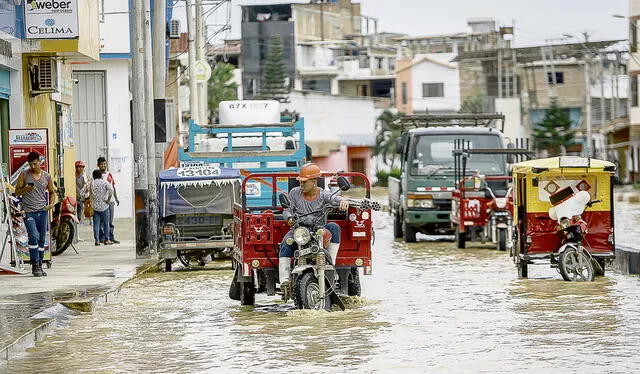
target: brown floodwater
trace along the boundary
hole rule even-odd
[[[377,235],[374,251],[374,274],[362,278],[363,297],[346,299],[348,309],[344,312],[298,311],[274,298],[258,295],[255,307],[242,307],[227,296],[231,270],[189,271],[153,274],[128,284],[114,301],[89,314],[72,317],[23,355],[0,367],[0,371],[15,373],[237,373],[292,372],[310,373],[471,372],[507,373],[520,372],[636,372],[640,367],[636,351],[640,350],[640,283],[637,276],[626,276],[607,269],[607,277],[598,277],[594,283],[571,283],[562,281],[556,270],[544,265],[530,267],[530,279],[519,279],[509,255],[482,244],[458,251],[452,241],[420,236],[418,243],[407,245],[392,238],[391,218],[385,213],[375,214]],[[640,219],[640,204],[617,203],[617,243],[629,245],[640,242],[636,226]]]

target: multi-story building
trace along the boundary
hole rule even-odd
[[[11,128],[47,128],[48,150],[46,155],[49,171],[67,191],[75,191],[75,165],[77,149],[73,126],[73,88],[72,65],[91,62],[99,59],[99,10],[97,1],[74,0],[64,1],[64,9],[52,9],[51,0],[34,0],[29,2],[23,1],[3,1],[3,9],[10,9],[15,16],[15,35],[22,39],[22,84],[24,115],[22,124],[12,122]]]
[[[634,183],[640,182],[640,108],[638,100],[638,77],[640,74],[640,45],[638,28],[640,27],[640,0],[629,0],[629,50],[630,56],[628,69],[630,92],[630,99],[629,126],[620,126],[614,135],[617,138],[619,146],[618,151],[621,161],[624,163],[620,171],[621,176],[626,176],[627,181]]]
[[[2,150],[0,157],[0,161],[3,165],[7,165],[9,161],[8,140],[9,128],[24,128],[24,111],[22,77],[22,44],[20,38],[24,37],[24,31],[18,24],[17,8],[12,0],[0,0],[0,146]]]
[[[461,104],[461,74],[458,68],[458,64],[455,60],[459,53],[488,50],[499,48],[500,44],[509,45],[509,40],[503,40],[501,33],[496,29],[496,21],[492,19],[478,18],[472,18],[467,21],[470,32],[452,34],[396,38],[400,46],[398,53],[399,57],[396,68],[396,83],[395,100],[398,110],[405,113],[447,113],[459,111]]]
[[[115,210],[115,217],[133,217],[134,211],[133,180],[134,164],[132,134],[131,91],[130,79],[142,79],[138,77],[131,77],[131,45],[130,10],[131,5],[129,0],[111,0],[97,2],[96,17],[96,25],[99,29],[99,61],[86,61],[72,65],[72,72],[75,84],[72,85],[73,97],[73,130],[76,152],[75,159],[84,161],[89,173],[96,168],[98,157],[106,157],[109,171],[113,174],[117,184],[117,190],[120,203]],[[162,143],[161,134],[166,133],[157,126],[155,143]],[[167,6],[167,21],[171,19],[172,8]]]
[[[259,92],[266,57],[271,39],[275,34],[280,36],[284,51],[284,63],[290,86],[294,91],[289,95],[290,103],[283,104],[283,109],[297,112],[305,118],[307,136],[305,140],[313,151],[313,158],[326,168],[356,170],[371,174],[371,147],[375,145],[374,128],[377,109],[390,106],[393,92],[396,49],[391,39],[399,34],[378,33],[376,28],[372,33],[362,34],[360,4],[347,0],[333,0],[299,4],[254,5],[242,7],[242,75],[244,97],[249,99]]]

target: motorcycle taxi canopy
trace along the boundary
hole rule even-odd
[[[238,169],[218,167],[211,165],[174,168],[159,172],[159,196],[160,216],[164,217],[177,214],[233,214],[233,204],[240,201],[241,184],[240,180],[241,176]]]

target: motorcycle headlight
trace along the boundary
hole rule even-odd
[[[294,230],[294,231],[293,235],[295,240],[299,245],[303,245],[307,244],[310,240],[311,239],[311,235],[309,229],[305,227],[299,227]]]
[[[495,201],[497,208],[503,209],[506,207],[507,203],[507,199],[505,198],[496,198]]]

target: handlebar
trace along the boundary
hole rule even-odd
[[[599,199],[597,200],[593,200],[588,202],[586,205],[586,207],[587,205],[590,209],[594,204],[599,203],[603,201]]]

